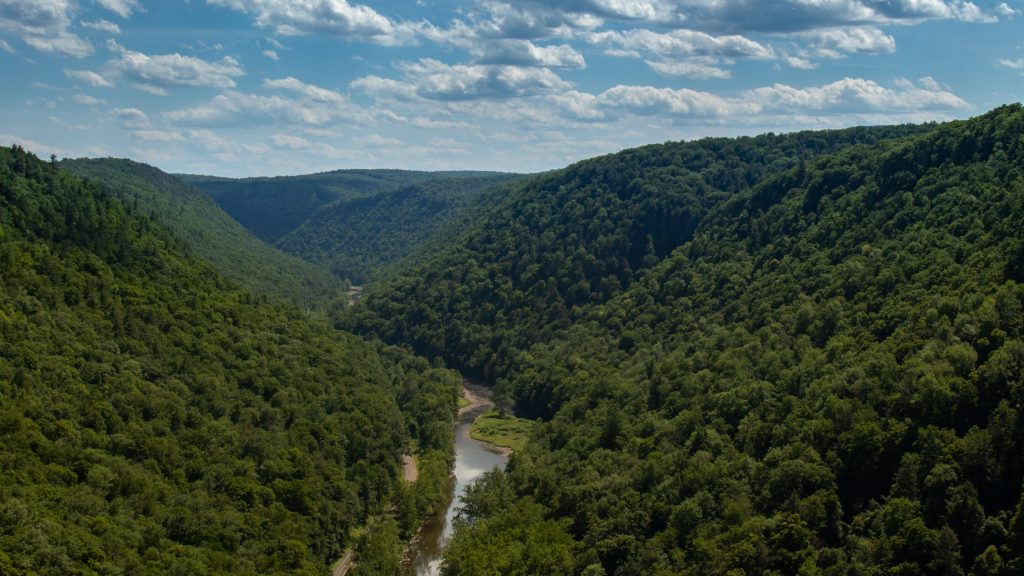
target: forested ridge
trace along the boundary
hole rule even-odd
[[[390,190],[438,178],[465,178],[494,176],[498,173],[480,172],[431,172],[381,169],[380,170],[339,170],[308,175],[233,179],[194,175],[178,175],[182,180],[194,185],[207,193],[230,215],[264,241],[272,244],[301,225],[320,208],[338,200],[351,200],[375,195]]]
[[[967,121],[930,126],[814,133],[645,147],[534,178],[453,246],[340,314],[339,323],[395,341],[497,380],[499,392],[520,414],[543,420],[526,449],[512,457],[507,473],[495,473],[471,490],[443,571],[449,575],[495,574],[1008,575],[1024,572],[1024,419],[1024,109],[1014,104]]]
[[[74,575],[143,574],[323,574],[348,546],[357,545],[358,574],[379,574],[398,569],[399,536],[409,536],[421,516],[445,499],[453,439],[451,427],[460,379],[452,372],[434,367],[398,349],[372,346],[289,307],[271,305],[228,282],[142,207],[138,208],[15,147],[0,151],[0,574]],[[411,488],[399,480],[400,456],[407,449],[420,454],[421,480]]]
[[[714,207],[771,174],[789,169],[802,161],[858,143],[868,143],[931,129],[927,126],[894,126],[730,139],[718,138],[643,147],[578,163],[565,169],[531,177],[478,208],[463,235],[367,292],[366,304],[339,318],[341,326],[410,346],[427,357],[441,356],[452,365],[491,382],[509,373],[518,351],[551,339],[554,333],[583,318],[590,308],[623,292],[636,278],[689,239],[704,216]]]
[[[410,256],[426,252],[429,247],[441,245],[457,232],[445,228],[466,221],[472,221],[471,209],[479,202],[485,191],[495,195],[490,189],[517,178],[513,175],[484,175],[470,173],[459,176],[443,176],[365,197],[339,199],[318,209],[299,227],[277,241],[275,245],[285,251],[329,269],[335,276],[360,284],[382,277],[385,272]]]
[[[89,180],[113,194],[132,203],[138,211],[148,212],[186,242],[195,253],[211,263],[226,277],[243,287],[279,302],[289,302],[302,309],[325,309],[344,294],[344,285],[324,269],[278,251],[265,244],[228,215],[205,193],[154,167],[128,160],[107,158],[64,160],[59,163],[61,168],[81,178]]]

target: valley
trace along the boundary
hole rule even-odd
[[[1024,569],[1024,112],[1016,103],[961,121],[700,139],[643,146],[535,174],[345,170],[290,177],[242,179],[170,175],[148,165],[115,159],[43,161],[16,145],[0,155],[0,574],[160,574],[535,575],[1011,575]]]

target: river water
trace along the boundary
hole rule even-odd
[[[421,529],[419,540],[414,543],[411,554],[411,567],[416,576],[435,576],[439,574],[443,552],[452,534],[452,522],[460,506],[460,500],[467,486],[486,472],[496,467],[503,469],[508,457],[488,444],[469,438],[469,429],[474,419],[488,409],[491,405],[487,404],[478,407],[460,416],[456,424],[455,461],[454,472],[455,480],[452,498],[444,514],[438,514],[428,520]]]

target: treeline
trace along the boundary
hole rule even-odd
[[[968,121],[935,126],[698,142],[645,148],[581,164],[524,185],[524,192],[451,251],[366,300],[345,322],[496,377],[518,411],[544,420],[527,448],[470,492],[464,518],[446,555],[445,574],[728,575],[1012,575],[1024,571],[1024,418],[1024,109],[1015,104]],[[669,217],[623,217],[649,198],[681,212]],[[647,182],[660,173],[677,176],[662,188],[632,184],[631,163]],[[709,172],[696,158],[713,158],[723,169]],[[833,142],[833,147],[800,148],[799,141]],[[601,197],[589,213],[578,198]],[[615,196],[630,199],[617,210]]]
[[[0,149],[0,432],[0,574],[321,574],[359,539],[360,529],[400,510],[403,515],[420,514],[438,503],[438,484],[446,481],[452,442],[451,419],[456,409],[459,377],[393,348],[376,348],[306,316],[234,287],[142,208],[133,207],[16,147]],[[424,486],[411,492],[399,479],[401,453],[417,449],[426,463]],[[369,567],[385,552],[364,545],[359,560]]]

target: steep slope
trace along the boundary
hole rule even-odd
[[[209,262],[228,278],[258,294],[265,295],[279,302],[289,302],[303,309],[324,308],[344,293],[344,286],[323,269],[283,253],[264,243],[235,221],[204,193],[153,167],[128,160],[112,159],[77,159],[61,161],[60,167],[81,178],[87,179],[116,195],[137,205],[141,211],[151,213],[157,220],[166,225],[179,237],[185,239],[194,251]]]
[[[287,252],[330,269],[336,276],[360,284],[380,275],[382,271],[429,242],[443,229],[457,220],[487,190],[518,177],[511,175],[466,175],[459,177],[437,178],[367,197],[340,199],[320,208],[300,227],[277,241],[276,246]]]
[[[709,210],[768,175],[789,169],[802,161],[855,144],[918,132],[928,127],[885,127],[736,139],[716,139],[644,147],[588,161],[522,181],[488,213],[483,214],[460,241],[367,295],[365,305],[339,319],[341,325],[395,342],[408,343],[422,355],[443,357],[451,364],[490,381],[507,374],[519,352],[583,317],[592,306],[607,301],[632,284],[634,279],[688,240]]]
[[[523,353],[503,386],[521,411],[544,415],[547,421],[525,451],[512,460],[508,474],[494,474],[468,498],[466,519],[448,553],[446,574],[870,574],[1019,574],[1024,568],[1024,379],[1024,109],[1019,104],[910,138],[853,148],[808,162],[731,197],[709,212],[686,243],[625,292],[599,307],[552,342]]]
[[[179,177],[206,192],[229,214],[258,237],[269,243],[273,243],[286,234],[297,228],[319,208],[338,199],[364,197],[402,186],[440,177],[463,175],[486,175],[490,173],[456,172],[423,172],[396,170],[339,170],[315,174],[283,177],[234,179],[192,175],[179,175]]]
[[[397,503],[400,517],[415,516],[430,507],[432,494],[406,488],[398,478],[401,453],[410,445],[419,446],[427,463],[428,487],[444,484],[452,441],[450,422],[456,408],[458,377],[392,350],[379,352],[353,336],[342,334],[293,310],[254,301],[249,292],[235,289],[151,217],[15,147],[0,152],[0,573],[49,575],[158,574],[323,574],[354,540],[351,531]],[[373,522],[373,530],[394,530],[392,523]]]

